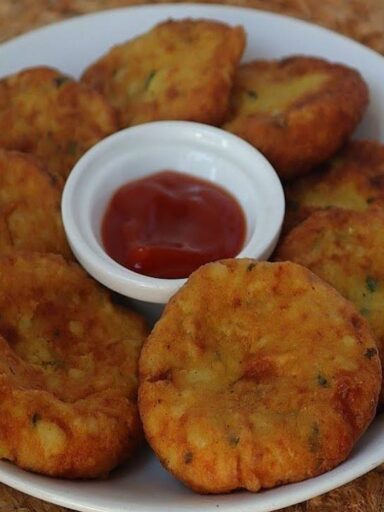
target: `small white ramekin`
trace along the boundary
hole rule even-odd
[[[62,212],[64,227],[72,250],[83,267],[97,280],[107,287],[125,296],[150,303],[164,304],[184,283],[186,279],[163,279],[144,276],[127,269],[112,259],[104,250],[101,238],[100,226],[107,205],[115,190],[127,182],[161,170],[174,170],[201,177],[224,187],[237,199],[245,213],[247,227],[244,247],[236,257],[250,257],[258,259],[267,259],[275,247],[280,231],[284,214],[284,195],[280,181],[273,168],[260,152],[243,140],[230,133],[214,127],[197,123],[180,121],[159,121],[128,128],[111,135],[94,146],[78,161],[70,174],[65,186],[62,199]]]

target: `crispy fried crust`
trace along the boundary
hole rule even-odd
[[[368,103],[368,91],[367,86],[358,72],[344,65],[330,63],[324,60],[311,57],[296,56],[277,61],[256,61],[240,66],[236,74],[229,112],[224,128],[242,137],[261,150],[270,161],[283,180],[288,180],[306,173],[331,156],[343,145],[360,120]]]
[[[59,256],[33,254],[2,257],[0,262],[0,455],[26,469],[53,476],[72,478],[98,477],[106,475],[115,466],[130,456],[142,437],[136,402],[138,356],[146,331],[143,321],[131,312],[111,303],[108,292],[101,289],[76,263],[67,263]]]
[[[62,223],[60,211],[61,190],[56,181],[39,163],[33,156],[13,151],[0,150],[0,254],[14,249],[34,251],[59,253],[67,257],[73,257],[67,242]]]
[[[169,119],[196,121],[211,124],[220,124],[223,120],[228,104],[230,90],[235,69],[242,54],[245,44],[244,30],[240,27],[231,27],[217,21],[184,19],[185,20],[169,20],[159,24],[143,35],[113,48],[85,71],[82,80],[102,92],[119,112],[120,126],[124,127],[150,121]]]
[[[286,204],[286,213],[284,223],[284,231],[287,232],[315,211],[333,206],[358,211],[364,210],[371,205],[378,205],[384,208],[384,146],[374,141],[351,141],[333,158],[315,172],[296,180],[285,186]]]
[[[376,338],[382,364],[384,361],[384,319],[383,314],[384,292],[384,209],[377,207],[372,207],[364,211],[358,212],[334,208],[324,211],[315,212],[302,223],[292,230],[277,249],[276,258],[283,260],[292,260],[307,267],[332,285],[343,295],[354,303],[359,311],[365,316]],[[384,406],[384,393],[382,389],[380,403]]]
[[[194,490],[205,493],[227,492],[241,487],[254,491],[288,482],[299,481],[331,469],[347,457],[352,447],[374,416],[381,380],[381,369],[374,340],[364,318],[332,288],[306,269],[291,263],[260,263],[246,259],[215,262],[202,267],[192,275],[185,286],[173,297],[144,345],[140,359],[139,409],[147,439],[165,467]]]
[[[24,70],[0,81],[0,147],[28,152],[38,157],[48,169],[62,180],[66,178],[73,166],[82,154],[102,138],[117,130],[116,115],[112,108],[100,94],[56,70],[45,67],[37,67]]]

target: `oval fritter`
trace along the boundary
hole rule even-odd
[[[360,74],[355,70],[344,65],[331,63],[315,57],[296,56],[276,61],[255,61],[240,66],[235,76],[233,92],[231,96],[229,113],[224,128],[242,137],[264,153],[284,181],[306,173],[331,156],[339,149],[353,131],[360,120],[368,103],[368,89]]]
[[[71,258],[72,254],[67,242],[62,223],[60,210],[61,190],[52,176],[46,172],[33,156],[13,151],[0,150],[0,254],[14,249],[21,250],[58,253]]]
[[[46,67],[36,67],[27,69],[0,80],[0,147],[35,154],[48,169],[62,180],[66,178],[73,166],[83,153],[105,136],[117,130],[116,114],[104,98],[97,92],[54,69]]]
[[[291,182],[285,186],[286,204],[286,212],[283,231],[287,232],[315,211],[332,207],[336,207],[359,211],[364,210],[373,204],[384,207],[384,146],[374,141],[351,141],[333,158],[316,171]]]
[[[239,61],[245,45],[245,35],[242,27],[233,27],[216,21],[184,19],[185,20],[171,20],[158,24],[148,32],[132,40],[114,47],[84,72],[82,80],[102,92],[117,110],[119,114],[121,127],[157,120],[171,119],[196,121],[211,124],[218,124],[222,122],[228,106],[229,95],[235,68]]]
[[[381,380],[381,368],[374,340],[364,319],[339,293],[306,269],[292,263],[271,263],[245,260],[226,260],[205,265],[191,275],[187,283],[171,300],[143,347],[140,359],[139,409],[147,439],[165,467],[194,490],[205,493],[227,492],[240,487],[254,491],[308,478],[331,469],[347,457],[352,447],[374,416]]]
[[[143,321],[133,313],[112,303],[108,294],[75,263],[68,263],[59,256],[33,254],[27,255],[0,256],[0,457],[10,460],[25,469],[53,476],[69,478],[86,478],[104,476],[113,468],[129,456],[142,438],[142,431],[137,409],[137,366],[139,353],[146,331]]]
[[[314,213],[290,232],[279,246],[276,252],[276,258],[282,260],[291,260],[307,267],[338,290],[341,294],[354,303],[361,314],[365,316],[376,338],[382,364],[384,364],[384,319],[383,315],[384,293],[384,210],[379,207],[372,207],[364,211],[358,212],[335,208]],[[380,396],[380,403],[384,406],[384,388]]]

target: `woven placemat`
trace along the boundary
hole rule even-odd
[[[355,39],[379,52],[384,54],[384,0],[219,0],[209,1],[203,3],[219,3],[256,8],[286,14],[328,27]],[[40,26],[94,11],[131,5],[162,2],[150,2],[144,0],[0,0],[0,42],[11,38]],[[347,485],[346,485],[324,495],[295,506],[284,509],[284,512],[384,512],[384,465]],[[65,508],[43,502],[12,489],[4,484],[0,484],[0,512],[68,512]]]
[[[281,13],[304,19],[328,27],[358,40],[364,44],[384,54],[384,0],[212,0],[205,0],[205,3],[218,3],[243,6],[272,11]],[[0,42],[8,39],[33,28],[74,16],[105,9],[137,4],[158,3],[163,3],[163,0],[152,1],[144,0],[0,0]]]

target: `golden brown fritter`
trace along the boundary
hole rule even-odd
[[[354,130],[361,118],[368,103],[368,89],[360,74],[355,70],[344,65],[331,63],[315,57],[295,56],[276,61],[256,61],[240,66],[235,76],[234,87],[230,103],[230,109],[224,128],[242,137],[264,153],[284,181],[309,172],[315,166],[332,156],[343,144]]]
[[[31,153],[40,158],[43,164],[54,174],[63,180],[83,153],[105,136],[117,130],[116,115],[112,108],[100,94],[56,70],[45,67],[37,67],[24,70],[16,74],[0,80],[0,147]]]
[[[322,166],[317,171],[296,180],[285,186],[286,204],[286,213],[284,223],[284,231],[288,231],[315,211],[333,206],[358,211],[364,210],[372,204],[384,207],[384,146],[374,141],[351,141],[333,158]]]
[[[187,283],[171,300],[143,347],[140,359],[139,409],[147,439],[165,467],[194,490],[205,493],[227,492],[241,487],[254,491],[308,478],[331,469],[347,457],[352,447],[373,418],[381,382],[381,368],[374,339],[363,317],[336,291],[306,269],[292,263],[272,263],[237,259],[207,264],[192,274]]]
[[[33,156],[13,151],[0,150],[0,254],[15,249],[20,250],[59,253],[67,257],[73,257],[67,242],[62,223],[60,211],[61,190],[54,178],[45,171]]]
[[[239,61],[245,45],[245,35],[242,27],[231,27],[218,21],[185,19],[183,20],[171,20],[158,24],[150,31],[134,39],[113,48],[85,71],[82,80],[104,94],[119,113],[121,127],[157,120],[187,120],[213,124],[221,124],[228,106],[229,95],[235,68]]]
[[[104,475],[130,455],[141,439],[142,433],[137,408],[137,366],[139,353],[146,331],[143,321],[128,310],[112,303],[108,294],[75,263],[68,263],[59,256],[35,254],[0,256],[0,456],[13,462],[25,469],[53,476],[72,478],[98,477]]]
[[[336,288],[341,294],[354,303],[357,308],[366,318],[376,338],[382,363],[384,363],[384,318],[383,314],[384,290],[384,209],[377,207],[372,207],[364,211],[358,212],[335,208],[314,213],[290,232],[277,249],[276,257],[281,260],[291,260],[307,267]],[[384,389],[380,398],[381,405],[384,405]]]

